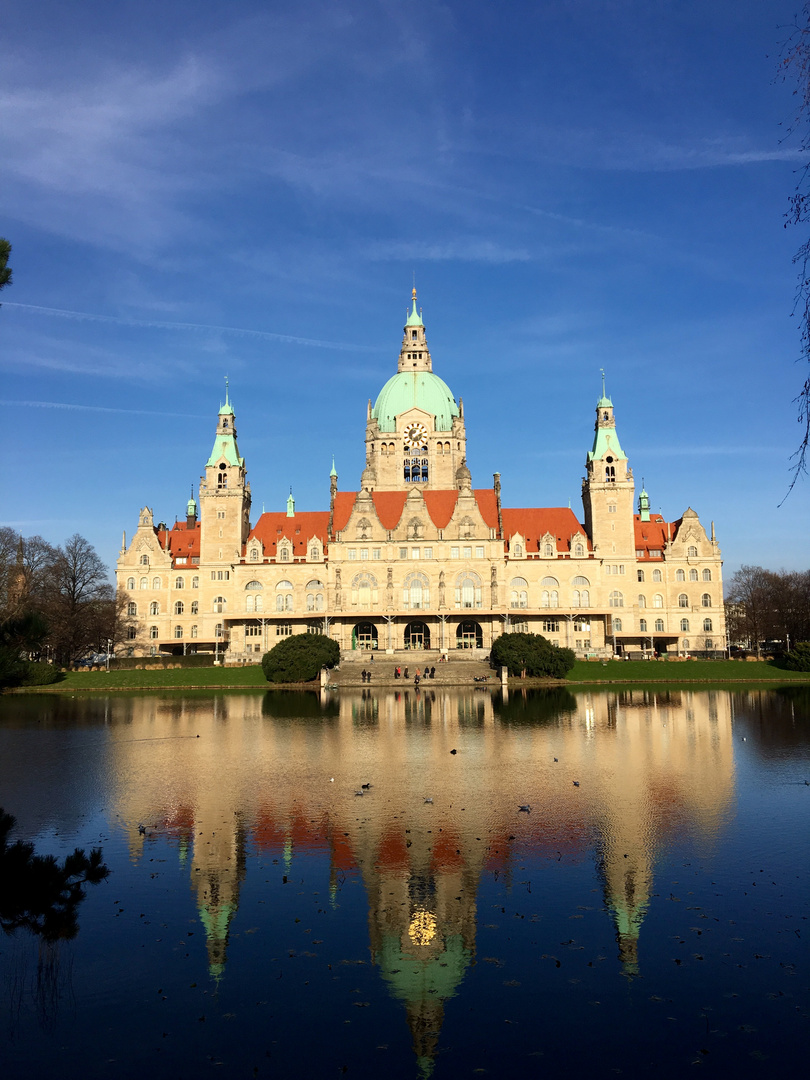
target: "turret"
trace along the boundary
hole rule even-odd
[[[621,446],[616,429],[612,400],[605,394],[605,377],[602,371],[602,395],[597,403],[595,429],[593,445],[586,458],[586,475],[583,480],[582,493],[586,529],[598,555],[605,559],[615,557],[634,558],[635,546],[633,515],[633,503],[634,485],[632,472]]]
[[[245,460],[240,456],[236,439],[236,422],[234,410],[229,398],[227,378],[225,402],[219,409],[214,444],[200,484],[201,563],[233,562],[241,557],[242,549],[249,533],[250,486],[247,482]]]

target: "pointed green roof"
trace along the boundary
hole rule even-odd
[[[332,461],[332,466],[329,474],[331,478],[336,478],[338,474],[337,473],[336,469],[334,455]]]
[[[219,415],[233,415],[234,411],[229,400],[229,380],[226,376],[225,381],[226,387],[225,404],[220,406]]]
[[[414,286],[412,293],[412,310],[406,321],[406,327],[415,327],[413,326],[423,327],[423,323],[421,315],[417,310],[417,294]]]

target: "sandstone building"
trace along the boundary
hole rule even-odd
[[[638,655],[648,652],[715,656],[725,648],[721,555],[712,524],[709,536],[692,508],[672,523],[651,512],[647,491],[641,490],[636,507],[633,474],[618,437],[612,400],[603,392],[597,404],[594,437],[582,483],[583,521],[566,507],[509,508],[502,505],[499,473],[489,488],[474,488],[468,467],[463,403],[435,373],[414,291],[396,369],[366,412],[365,463],[358,491],[341,491],[333,464],[328,510],[300,512],[290,497],[285,511],[263,513],[254,522],[245,460],[238,451],[235,412],[227,392],[197,495],[188,501],[185,518],[168,527],[144,507],[129,545],[124,537],[117,565],[117,586],[128,594],[130,653],[137,656],[213,651],[230,663],[256,659],[284,636],[325,631],[345,650],[489,650],[495,637],[508,631],[534,631],[585,656]]]

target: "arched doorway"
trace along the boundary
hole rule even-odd
[[[428,626],[422,622],[411,622],[406,625],[404,635],[404,643],[406,649],[430,649],[430,634]]]
[[[456,633],[457,647],[464,649],[483,648],[483,638],[481,626],[477,622],[469,621],[459,622]]]
[[[378,647],[378,635],[376,627],[371,622],[363,622],[355,625],[352,632],[352,649],[376,650]]]

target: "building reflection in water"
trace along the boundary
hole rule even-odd
[[[711,844],[732,801],[734,785],[730,697],[721,692],[627,690],[616,693],[518,692],[505,697],[478,690],[456,692],[408,689],[388,692],[359,691],[320,701],[313,695],[226,695],[217,698],[133,699],[129,724],[114,734],[115,774],[119,777],[118,810],[128,826],[131,854],[138,859],[151,829],[175,836],[188,865],[190,883],[206,935],[210,973],[218,981],[225,971],[228,937],[251,850],[274,854],[289,868],[298,852],[328,853],[332,893],[341,873],[359,869],[367,891],[371,955],[392,995],[404,1004],[422,1076],[431,1073],[446,1002],[456,994],[475,955],[477,892],[483,874],[510,870],[515,861],[534,857],[596,858],[605,904],[614,922],[622,973],[639,973],[639,942],[652,891],[656,854],[687,836]],[[146,837],[137,830],[139,822],[148,823]]]

